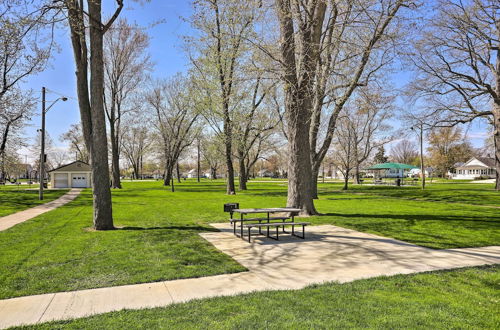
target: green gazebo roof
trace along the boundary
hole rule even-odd
[[[415,169],[419,167],[411,165],[399,163],[381,163],[383,164],[379,164],[373,165],[367,168],[367,170],[374,170],[393,169]]]

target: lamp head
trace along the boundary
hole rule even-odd
[[[62,97],[62,99],[61,97],[62,101],[66,101],[69,99],[66,97]]]

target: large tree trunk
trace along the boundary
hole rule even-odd
[[[211,167],[211,179],[216,179],[217,177],[217,168],[215,167]]]
[[[103,40],[103,35],[101,19],[101,1],[96,0],[94,1],[88,1],[90,30],[90,67],[91,71],[90,84],[91,112],[91,118],[92,126],[91,139],[93,147],[91,149],[93,192],[94,214],[94,228],[97,230],[104,230],[113,229],[112,207],[111,198],[108,160],[107,139],[103,100],[104,86]]]
[[[122,189],[121,183],[119,163],[119,151],[117,138],[115,130],[114,125],[110,125],[111,152],[112,158],[112,188],[118,189]]]
[[[317,213],[314,207],[312,189],[312,172],[310,160],[309,139],[308,134],[309,132],[308,121],[301,120],[301,108],[288,101],[287,112],[289,115],[287,119],[288,125],[288,149],[289,153],[288,168],[288,191],[287,206],[301,208],[304,215],[312,215]]]
[[[495,189],[500,192],[500,103],[495,103],[493,112],[494,128],[494,138],[495,158],[496,178]],[[496,88],[499,89],[500,91],[500,88]]]
[[[232,159],[232,144],[231,137],[230,133],[226,133],[225,150],[226,161],[227,171],[227,194],[232,195],[236,194],[235,190],[234,171],[234,169]]]
[[[312,193],[313,199],[318,199],[318,183],[319,171],[319,167],[314,164],[312,166],[312,182],[311,180],[312,188]]]
[[[287,206],[300,208],[303,215],[312,215],[317,214],[313,201],[312,169],[310,147],[310,131],[312,104],[311,100],[313,83],[312,78],[316,66],[314,60],[317,55],[315,46],[320,36],[325,6],[324,2],[318,2],[318,7],[314,12],[314,21],[309,30],[301,30],[304,26],[298,27],[302,41],[307,44],[301,46],[307,48],[307,55],[303,55],[299,60],[299,64],[296,59],[296,51],[292,5],[289,0],[278,0],[276,8],[280,27],[280,52],[283,68],[283,79],[285,94],[285,110],[288,138],[288,191]]]

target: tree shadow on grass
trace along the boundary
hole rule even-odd
[[[332,213],[325,213],[321,216],[330,216],[344,218],[360,218],[383,219],[394,219],[398,220],[421,221],[450,221],[467,222],[488,223],[497,227],[500,222],[500,217],[492,216],[462,216],[464,215],[456,216],[449,215],[443,216],[421,214],[415,215],[393,214],[360,214],[356,213],[352,214]]]
[[[218,232],[219,230],[215,228],[211,227],[195,226],[159,226],[149,227],[129,226],[126,226],[122,227],[118,227],[114,229],[116,230],[133,231],[138,231],[161,230],[185,230],[190,231],[211,232]]]

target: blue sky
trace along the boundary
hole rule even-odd
[[[187,59],[181,47],[182,43],[181,36],[192,33],[190,25],[181,19],[184,17],[189,17],[191,13],[191,0],[154,0],[141,5],[128,0],[121,16],[144,27],[150,26],[158,22],[162,21],[147,30],[151,37],[150,54],[155,64],[153,75],[161,77],[168,77],[180,71],[185,71],[187,64]],[[50,91],[58,93],[47,93],[47,100],[54,100],[62,94],[69,97],[68,102],[59,102],[47,113],[47,132],[52,138],[56,146],[63,147],[65,143],[59,142],[59,136],[67,130],[71,124],[79,123],[79,114],[76,93],[73,56],[68,31],[61,26],[56,35],[56,39],[60,47],[60,52],[54,54],[53,58],[45,71],[28,79],[25,83],[26,87],[40,91],[43,85]],[[469,137],[476,147],[481,146],[487,133],[485,124],[478,122],[472,124],[468,131]],[[33,139],[40,124],[40,116],[33,116],[30,126],[26,130],[26,135]],[[409,76],[406,72],[401,72],[394,75],[393,79],[395,87],[402,87]],[[114,1],[104,0],[104,12],[109,15],[112,11]],[[20,154],[27,154],[27,150],[20,150]],[[40,114],[40,103],[35,111]],[[399,124],[395,122],[395,127]]]
[[[180,17],[189,17],[191,10],[190,2],[185,0],[169,1],[154,1],[140,5],[129,1],[120,16],[143,27],[151,26],[155,23],[162,21],[147,30],[151,37],[150,53],[155,65],[154,75],[165,77],[171,76],[177,72],[185,70],[187,61],[181,48],[181,36],[188,33],[190,29],[189,24],[183,21]],[[61,50],[54,54],[53,58],[45,71],[26,80],[25,87],[35,89],[37,97],[41,95],[41,89],[44,85],[49,91],[55,91],[56,93],[47,92],[47,101],[56,100],[61,94],[69,97],[68,101],[55,104],[47,114],[46,121],[47,132],[54,141],[54,145],[61,147],[65,144],[59,141],[59,136],[67,130],[71,124],[78,123],[80,118],[76,96],[76,84],[74,60],[68,31],[62,25],[55,36]],[[36,110],[37,115],[32,117],[31,125],[25,129],[27,137],[34,138],[37,130],[40,126],[40,103]],[[111,6],[114,1],[104,0],[104,5]],[[112,7],[102,10],[106,13],[111,13]],[[20,154],[27,154],[27,150],[21,150]]]

